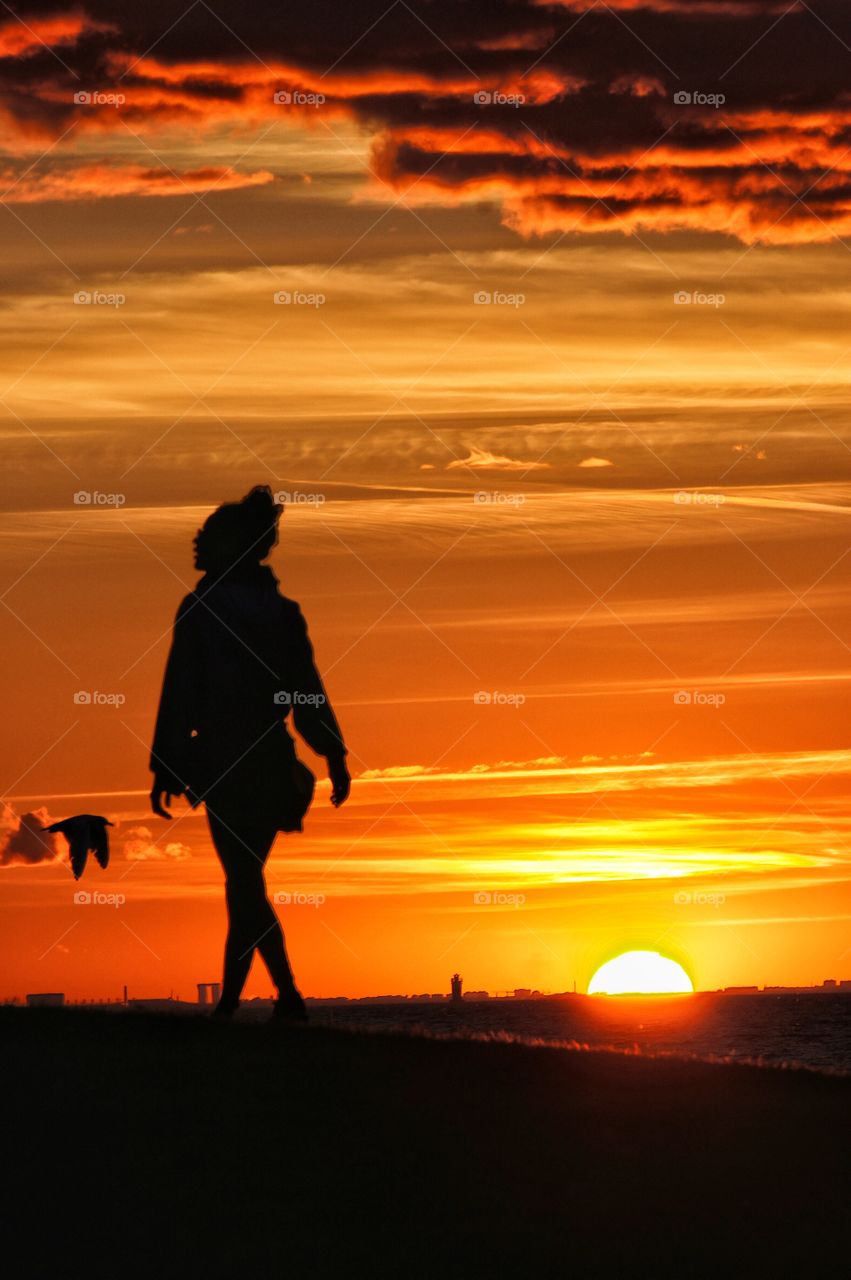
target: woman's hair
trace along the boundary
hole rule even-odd
[[[222,504],[212,513],[198,532],[194,541],[196,564],[201,571],[224,574],[234,569],[249,569],[267,557],[278,540],[278,524],[283,508],[275,499],[269,486],[255,486],[241,501]]]

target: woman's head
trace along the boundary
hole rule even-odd
[[[201,571],[220,576],[235,570],[249,569],[268,556],[278,539],[278,523],[283,507],[276,502],[269,486],[255,486],[241,501],[222,504],[210,515],[194,538],[195,566]]]

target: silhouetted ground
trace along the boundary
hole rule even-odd
[[[259,1026],[215,1026],[205,1019],[0,1008],[0,1046],[4,1075],[2,1130],[7,1142],[2,1208],[7,1275],[23,1276],[349,1277],[608,1276],[673,1277],[835,1276],[843,1271],[847,1238],[849,1080],[802,1073],[489,1043],[350,1034],[316,1027],[281,1031]],[[21,1261],[11,1264],[11,1248],[21,1243]]]

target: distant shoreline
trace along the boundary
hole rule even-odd
[[[513,1003],[517,1001],[590,1000],[650,1000],[671,1001],[709,996],[762,996],[795,995],[851,996],[851,980],[833,985],[802,987],[768,986],[763,987],[751,986],[701,990],[685,993],[649,993],[635,992],[589,995],[584,992],[569,991],[552,993],[548,992],[524,991],[519,994],[475,992],[464,994],[459,1002],[449,994],[413,995],[394,994],[386,995],[317,997],[305,995],[306,1003],[317,1007],[339,1005],[438,1004]],[[184,1001],[178,996],[130,997],[69,999],[64,998],[64,993],[31,993],[23,996],[8,997],[0,1002],[0,1007],[23,1006],[30,1002],[53,1006],[57,1001],[44,998],[62,995],[62,1005],[75,1008],[174,1005],[187,1009],[203,1009],[207,1007],[196,1000]],[[273,997],[250,997],[242,1002],[246,1006],[271,1006]]]

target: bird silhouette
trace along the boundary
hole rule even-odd
[[[47,826],[44,830],[49,833],[61,833],[68,841],[71,866],[75,879],[79,879],[85,869],[88,853],[92,851],[100,867],[104,869],[109,865],[109,843],[106,828],[114,825],[102,816],[84,814],[70,817]]]

